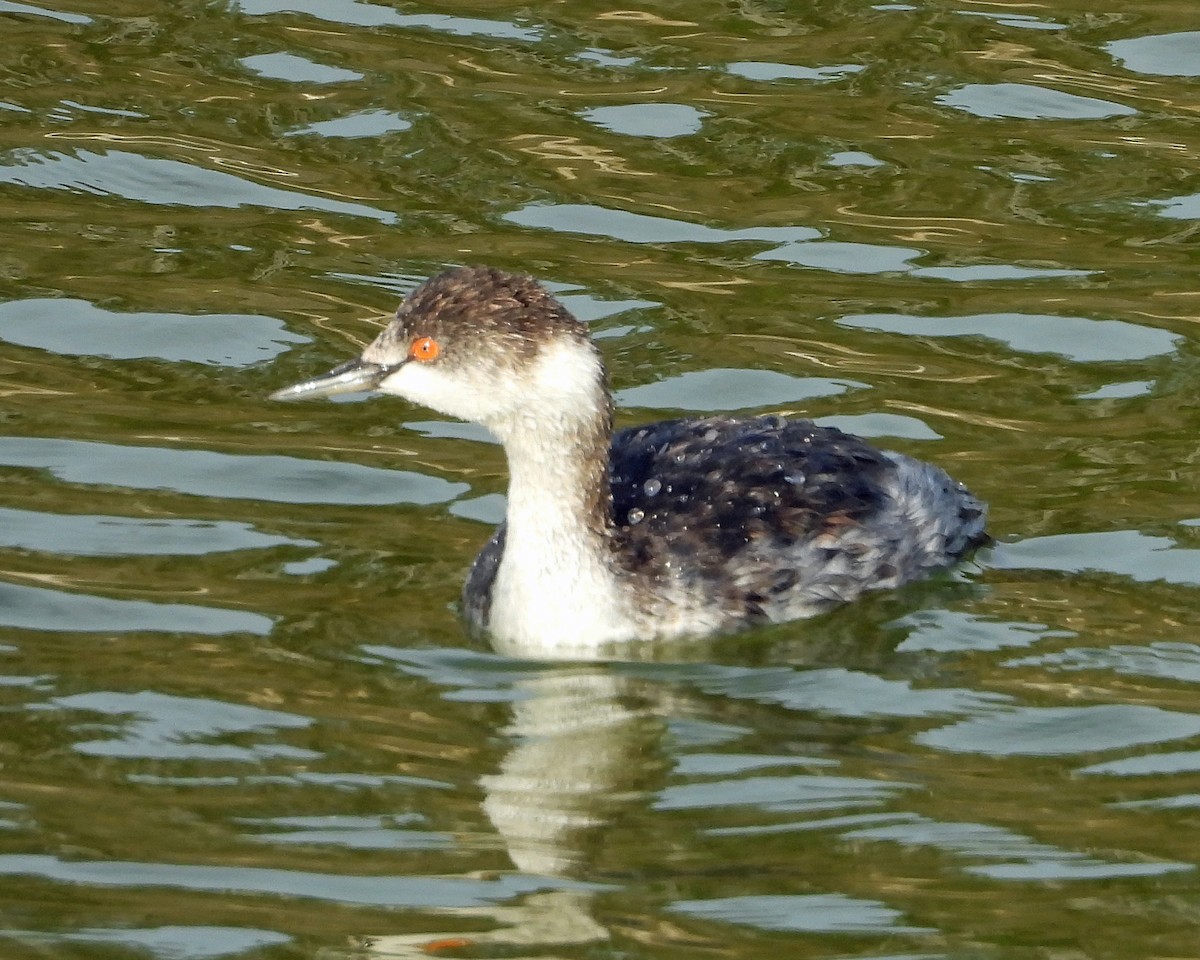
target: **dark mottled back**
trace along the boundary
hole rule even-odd
[[[716,417],[661,422],[624,430],[614,436],[610,469],[614,518],[626,563],[640,572],[701,587],[710,576],[716,589],[728,584],[731,560],[753,582],[761,576],[760,593],[769,595],[789,588],[797,573],[780,563],[781,555],[801,541],[861,524],[878,511],[888,497],[881,480],[894,466],[884,454],[854,436],[807,421],[770,417],[739,419]]]

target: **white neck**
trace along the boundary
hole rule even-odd
[[[599,363],[589,349],[586,355],[546,357],[545,368],[553,367],[554,380],[571,385],[569,395],[551,397],[539,390],[539,403],[491,426],[504,443],[510,474],[505,548],[493,587],[489,629],[497,638],[520,646],[532,653],[554,654],[628,637],[634,633],[628,598],[623,595],[611,560],[604,500],[608,492],[609,422],[603,385],[598,371],[585,378],[580,369],[563,379],[562,363]]]

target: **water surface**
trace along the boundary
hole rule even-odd
[[[1193,957],[1199,942],[1200,547],[1196,225],[1200,218],[1200,29],[1193,3],[1158,2],[701,4],[433,5],[361,0],[0,3],[0,954],[12,958],[531,957],[938,958]],[[447,265],[483,262],[536,274],[591,326],[610,365],[622,425],[690,411],[801,413],[944,465],[990,502],[997,544],[955,574],[816,619],[718,641],[626,650],[615,662],[545,664],[465,635],[453,610],[464,570],[502,512],[503,454],[485,432],[388,399],[271,405],[267,393],[351,356],[414,285]]]

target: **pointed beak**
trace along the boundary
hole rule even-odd
[[[283,401],[324,397],[345,393],[371,391],[384,379],[396,369],[398,365],[386,366],[365,361],[360,358],[355,358],[335,368],[325,375],[278,390],[270,394],[269,399]]]

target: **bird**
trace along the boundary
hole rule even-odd
[[[419,284],[362,354],[321,376],[273,392],[273,400],[294,400],[363,391],[389,394],[487,428],[503,445],[509,473],[505,519],[479,553],[465,579],[460,610],[470,629],[542,654],[601,649],[607,643],[704,636],[811,617],[870,591],[893,588],[953,564],[987,541],[985,504],[936,465],[882,449],[836,428],[789,416],[702,416],[629,427],[614,433],[612,396],[605,364],[586,327],[536,279],[490,266],[451,268]]]

